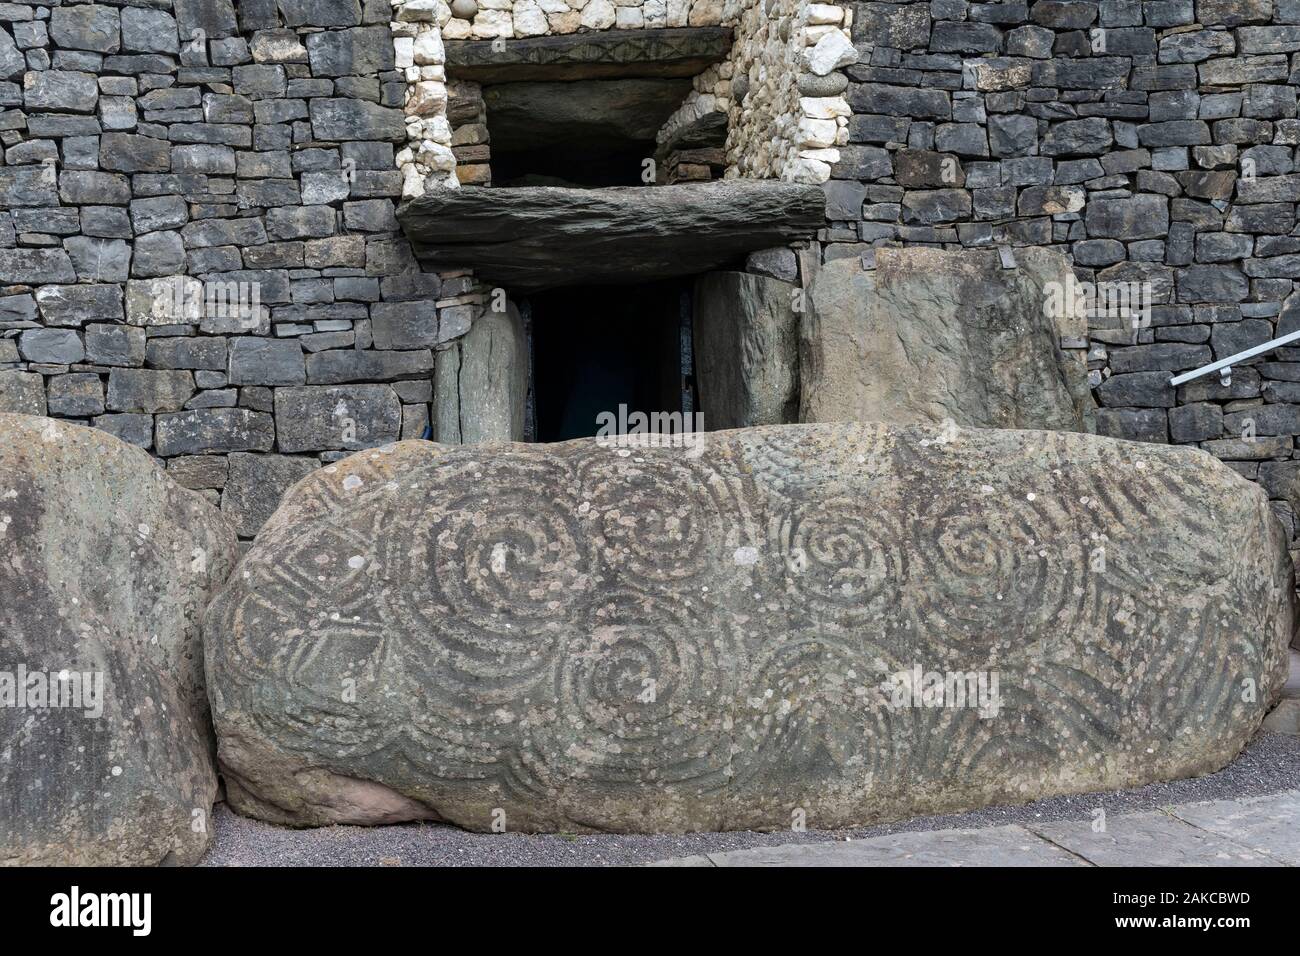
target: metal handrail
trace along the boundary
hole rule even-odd
[[[1226,369],[1229,376],[1232,365],[1264,353],[1291,342],[1300,339],[1300,329],[1284,336],[1266,342],[1223,359],[1206,365],[1198,369],[1170,378],[1170,386],[1177,386],[1217,370]]]

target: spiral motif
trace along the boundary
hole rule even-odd
[[[757,538],[740,483],[709,463],[687,458],[680,449],[607,449],[593,447],[574,462],[580,480],[583,511],[598,531],[603,564],[611,569],[614,581],[630,586],[651,589],[668,587],[702,593],[725,577],[732,553],[742,546],[751,546]]]
[[[786,589],[793,599],[792,609],[815,616],[824,615],[861,617],[879,613],[896,604],[899,588],[907,575],[907,558],[899,546],[901,532],[896,522],[881,509],[873,508],[868,500],[840,497],[827,500],[816,500],[791,507],[773,522],[772,545],[783,557]]]
[[[958,493],[950,498],[941,490],[924,502],[934,508],[909,520],[913,564],[905,600],[918,626],[934,640],[960,646],[1022,637],[1039,638],[1065,632],[1078,619],[1092,589],[1089,541],[1056,495],[1018,492],[1012,502],[998,501],[998,519],[990,521],[990,505],[979,497]]]
[[[561,787],[583,778],[614,787],[634,787],[655,784],[706,792],[724,784],[731,752],[724,716],[736,693],[735,644],[722,621],[703,618],[682,603],[648,599],[631,591],[612,594],[588,619],[588,629],[569,636],[550,691],[556,717],[529,729],[522,760],[541,787]]]
[[[505,452],[483,457],[461,453],[449,456],[428,478],[429,492],[412,513],[410,495],[394,496],[379,521],[379,528],[405,525],[402,536],[378,536],[377,574],[386,582],[396,582],[377,593],[382,615],[411,640],[410,664],[464,705],[510,701],[549,671],[562,634],[576,626],[575,609],[593,585],[593,566],[568,471],[562,463],[522,454]]]
[[[846,825],[886,803],[933,811],[934,803],[1114,784],[1116,771],[1150,747],[1181,766],[1198,767],[1200,745],[1249,733],[1259,705],[1242,702],[1242,678],[1276,682],[1293,610],[1285,558],[1257,553],[1269,517],[1262,500],[1202,479],[1204,466],[1083,436],[847,424],[755,429],[706,436],[705,454],[651,445],[403,449],[393,463],[342,467],[304,495],[305,518],[288,502],[208,613],[214,709],[230,735],[294,753],[278,772],[306,765],[383,784],[471,827],[490,826],[484,806],[506,808],[513,829],[770,826],[784,823],[792,805],[808,808],[810,825]],[[917,666],[928,674],[1000,673],[1001,714],[962,704],[886,706],[881,681]],[[1234,542],[1211,523],[1220,519],[1241,531]],[[340,681],[351,681],[356,699],[340,699]],[[239,771],[273,774],[254,762]]]
[[[840,423],[810,426],[774,426],[750,429],[736,433],[738,460],[761,496],[791,499],[852,477],[859,488],[862,475],[871,473],[884,458],[890,439],[888,427],[875,423]],[[810,445],[816,443],[818,455],[809,455]]]

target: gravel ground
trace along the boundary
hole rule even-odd
[[[635,864],[694,854],[784,844],[855,839],[903,831],[996,826],[1027,822],[1090,817],[1091,810],[1101,805],[1110,814],[1184,803],[1264,795],[1300,786],[1300,738],[1261,732],[1233,763],[1214,775],[1123,791],[1053,798],[1022,806],[989,808],[968,814],[918,818],[900,823],[846,831],[696,833],[684,835],[546,835],[470,833],[444,825],[418,824],[369,828],[333,827],[310,830],[291,830],[237,816],[221,805],[215,813],[215,842],[201,866],[590,866]]]

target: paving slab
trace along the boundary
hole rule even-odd
[[[1107,816],[1104,832],[1093,832],[1093,820],[1074,820],[1028,825],[1029,830],[1099,866],[1225,866],[1280,866],[1275,860],[1227,838],[1200,828],[1161,811]]]
[[[1300,866],[1300,790],[1290,790],[1277,794],[1252,798],[1183,805],[1172,808],[1171,812],[1180,819],[1287,865]]]
[[[838,867],[961,866],[1085,866],[1085,862],[1017,825],[974,830],[945,830],[910,832],[853,841],[790,845],[705,854],[711,864],[722,867],[779,866]],[[697,856],[680,860],[664,861],[658,865],[700,866]]]

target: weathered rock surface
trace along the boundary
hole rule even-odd
[[[793,295],[799,290],[791,283],[753,274],[734,272],[712,272],[698,278],[694,290],[693,343],[700,410],[706,431],[795,422],[798,416],[798,321]]]
[[[1041,249],[1015,249],[1017,267],[1004,271],[996,251],[879,248],[874,271],[864,270],[857,258],[828,262],[811,282],[809,308],[801,324],[801,421],[881,421],[902,424],[946,421],[973,427],[1092,431],[1092,406],[1083,351],[1068,352],[1060,347],[1060,336],[1086,337],[1086,316],[1070,308],[1053,318],[1045,314],[1053,282],[1063,290],[1070,279],[1069,264],[1060,254]]]
[[[809,826],[839,827],[1202,774],[1219,769],[1241,749],[1281,690],[1297,609],[1285,539],[1263,492],[1200,451],[1125,443],[1087,434],[840,423],[709,433],[703,447],[604,446],[593,438],[555,445],[444,446],[412,442],[363,452],[313,474],[292,489],[204,620],[207,670],[229,799],[239,811],[290,825],[440,819],[475,829],[673,831],[787,827],[800,810]],[[996,677],[997,697],[916,707],[894,696],[912,670]]]
[[[505,312],[488,311],[475,318],[468,333],[454,342],[450,348],[438,352],[432,408],[433,437],[439,442],[474,444],[523,440],[529,373],[528,344],[519,314],[513,303],[508,303]]]
[[[0,540],[6,554],[0,572],[0,863],[32,865],[142,865],[197,862],[210,841],[209,815],[217,790],[199,636],[200,615],[235,563],[235,534],[214,507],[169,480],[147,454],[101,431],[30,416],[0,414]]]
[[[733,31],[725,27],[681,27],[666,29],[609,30],[576,34],[516,38],[508,45],[482,41],[449,41],[445,43],[447,70],[454,77],[483,83],[534,80],[574,80],[604,77],[693,77],[724,58],[732,47]]]
[[[696,274],[725,264],[744,253],[786,244],[814,233],[824,222],[825,196],[817,186],[782,182],[736,179],[703,183],[662,186],[580,189],[537,187],[502,189],[472,188],[434,191],[398,207],[398,217],[427,270],[473,267],[477,276],[519,292],[593,283],[625,283],[636,280]]]

